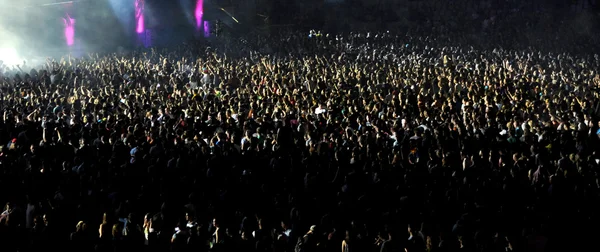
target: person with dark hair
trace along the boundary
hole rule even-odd
[[[188,249],[188,242],[191,236],[189,228],[184,224],[181,221],[178,226],[176,228],[171,240],[171,251],[178,252],[183,251],[187,251]]]
[[[225,230],[226,229],[222,228],[221,223],[216,219],[218,218],[214,218],[212,222],[211,229],[211,234],[212,234],[210,243],[211,251],[223,251],[224,244],[227,238],[226,237]]]

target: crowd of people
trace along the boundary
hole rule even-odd
[[[191,43],[174,48],[48,60],[44,66],[0,66],[0,103],[3,110],[0,135],[0,181],[0,202],[6,202],[0,217],[0,241],[3,251],[37,251],[45,249],[72,249],[82,251],[341,251],[571,251],[596,249],[600,184],[600,107],[598,89],[600,82],[600,59],[598,54],[583,54],[527,48],[477,47],[455,43],[442,35],[397,34],[393,32],[328,34],[315,31],[231,40],[217,43]]]

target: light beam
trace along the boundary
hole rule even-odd
[[[67,13],[67,17],[65,18],[63,18],[63,20],[65,27],[64,31],[65,37],[66,42],[67,46],[71,46],[74,44],[75,34],[75,19],[71,18]]]
[[[203,27],[203,0],[197,0],[195,10],[196,28],[198,29],[202,29]]]
[[[139,35],[140,34],[144,33],[145,29],[144,15],[144,11],[145,5],[144,0],[136,0],[135,3],[135,9],[136,27],[136,31]]]

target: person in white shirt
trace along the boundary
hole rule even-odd
[[[315,114],[319,115],[320,114],[325,113],[328,111],[322,106],[324,105],[319,105],[315,110]]]

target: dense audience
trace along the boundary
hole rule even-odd
[[[3,115],[0,130],[0,162],[0,202],[7,202],[0,217],[0,240],[5,251],[32,251],[60,249],[87,251],[274,251],[570,251],[598,249],[593,239],[598,233],[600,146],[599,110],[600,60],[599,55],[525,49],[461,45],[443,36],[398,35],[392,32],[329,35],[313,31],[204,44],[188,44],[175,48],[51,60],[43,66],[1,66],[0,90]]]

